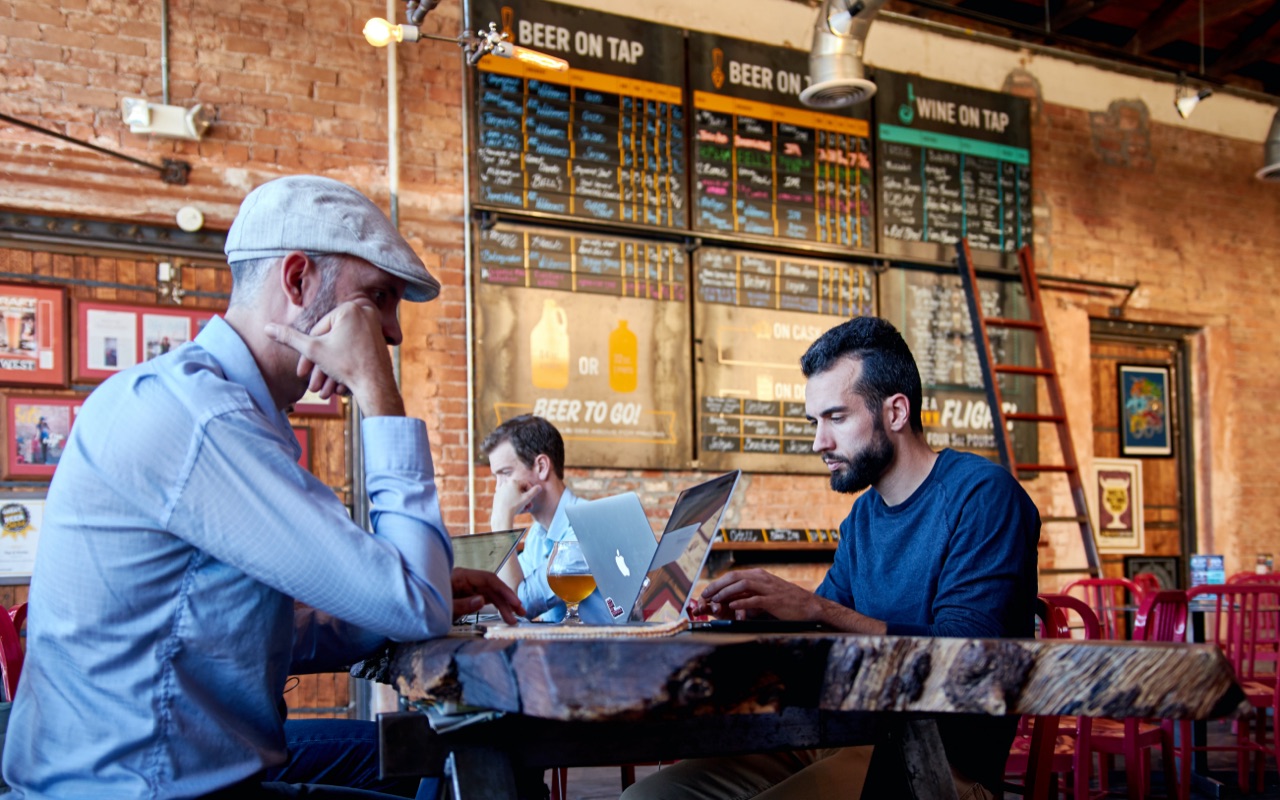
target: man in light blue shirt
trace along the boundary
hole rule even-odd
[[[456,615],[492,601],[509,617],[518,604],[512,592],[490,575],[452,569],[452,552],[439,509],[425,424],[406,416],[386,345],[402,340],[396,313],[400,299],[422,302],[438,295],[439,285],[377,207],[353,189],[330,179],[296,175],[267,183],[246,197],[225,244],[234,284],[226,317],[213,319],[192,343],[112,377],[85,400],[49,490],[44,529],[31,583],[26,661],[4,751],[4,776],[20,797],[167,798],[208,796],[293,796],[298,789],[271,783],[273,777],[307,784],[307,771],[280,774],[289,759],[282,694],[289,673],[339,670],[390,640],[415,640],[446,633]],[[334,493],[296,463],[300,453],[286,411],[309,388],[325,396],[348,391],[361,407],[366,484],[372,505],[372,534],[355,525]]]
[[[534,522],[526,536],[524,548],[517,561],[519,574],[503,574],[508,583],[514,587],[529,616],[549,622],[562,622],[566,612],[565,603],[550,590],[547,578],[547,566],[552,549],[557,542],[575,537],[564,509],[581,501],[565,484],[563,478],[565,454],[563,439],[554,425],[539,416],[521,415],[505,422],[489,434],[481,444],[481,450],[488,456],[491,470],[497,481],[490,521],[492,531],[513,528],[515,516],[530,513]],[[597,589],[579,605],[579,615],[586,624],[610,624],[614,621]]]

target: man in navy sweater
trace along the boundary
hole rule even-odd
[[[1037,580],[1036,551],[1041,519],[1033,503],[1009,471],[976,455],[949,450],[934,452],[925,441],[920,413],[922,392],[918,369],[906,343],[892,325],[878,318],[861,316],[825,332],[801,358],[806,379],[806,415],[815,427],[814,449],[827,465],[833,491],[862,494],[841,526],[841,540],[832,565],[820,587],[812,593],[760,569],[734,571],[708,584],[692,611],[727,617],[773,616],[780,619],[820,621],[843,631],[871,634],[985,638],[1032,637]],[[872,748],[843,748],[681,762],[636,785],[623,798],[723,798],[858,797]],[[961,799],[999,797],[1003,767],[1015,732],[1016,718],[943,714],[936,720]]]

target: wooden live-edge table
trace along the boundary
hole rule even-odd
[[[601,765],[801,748],[877,744],[865,797],[954,798],[954,788],[931,717],[938,714],[1082,714],[1091,716],[1210,719],[1242,713],[1245,699],[1228,663],[1215,646],[1048,640],[982,640],[811,633],[763,636],[686,632],[670,637],[496,640],[463,634],[398,646],[353,668],[355,676],[391,683],[410,704],[463,705],[502,712],[500,717],[436,734],[420,710],[379,715],[381,759],[384,776],[445,775],[456,798],[514,797],[513,769]]]

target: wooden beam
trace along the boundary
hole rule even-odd
[[[1199,42],[1198,32],[1200,21],[1198,0],[1167,0],[1151,16],[1126,45],[1126,49],[1133,54],[1146,54],[1168,43],[1189,37],[1194,41]],[[1206,27],[1272,0],[1216,0],[1204,3],[1204,23]],[[1190,6],[1192,11],[1173,20],[1175,13],[1184,6]]]
[[[1059,31],[1072,23],[1109,4],[1112,0],[1069,0],[1051,18],[1051,30]]]
[[[1237,71],[1242,67],[1271,57],[1277,49],[1277,35],[1272,30],[1280,19],[1280,2],[1270,6],[1241,32],[1239,36],[1220,52],[1208,69],[1208,74],[1217,77],[1223,77]]]

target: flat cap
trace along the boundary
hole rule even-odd
[[[435,298],[440,292],[440,283],[429,273],[420,259],[379,208],[360,192],[341,182],[320,176],[301,175],[278,178],[256,188],[245,198],[226,238],[224,250],[229,263],[253,259],[283,256],[290,252],[301,251],[310,255],[344,254],[360,258],[407,282],[404,299],[413,302],[424,302]]]

